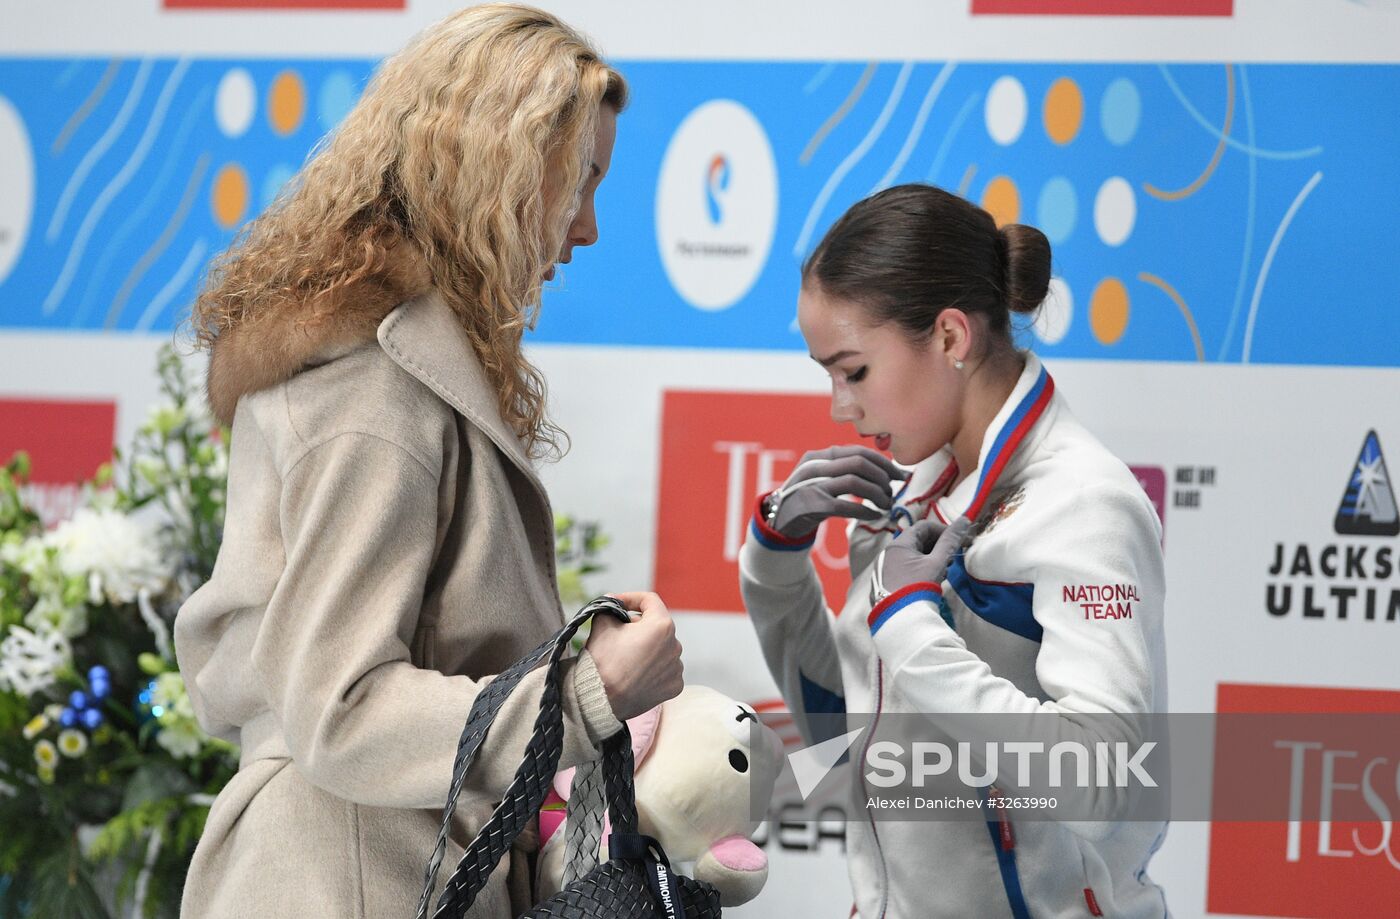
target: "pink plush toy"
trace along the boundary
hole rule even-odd
[[[756,896],[768,877],[766,854],[748,839],[759,824],[750,814],[764,812],[782,763],[782,742],[766,725],[758,729],[759,743],[751,744],[754,709],[707,687],[689,685],[678,697],[628,722],[636,765],[635,787],[641,833],[657,838],[676,867],[717,887],[724,907],[741,905]],[[562,887],[564,850],[563,807],[571,786],[573,769],[556,776],[554,790],[541,815],[540,896],[547,896]],[[607,859],[605,827],[602,859]],[[751,800],[763,806],[753,812]]]

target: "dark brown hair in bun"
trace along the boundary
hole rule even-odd
[[[1051,247],[1041,230],[1014,223],[999,229],[989,213],[961,197],[929,184],[904,184],[885,189],[853,205],[828,231],[801,269],[803,284],[816,284],[825,294],[862,304],[877,323],[896,322],[917,341],[927,341],[939,313],[951,306],[984,317],[990,330],[1010,341],[1010,312],[1033,314],[1047,295],[1051,271]]]

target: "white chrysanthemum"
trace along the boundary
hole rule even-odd
[[[206,740],[206,736],[198,724],[183,680],[179,673],[169,671],[159,675],[152,690],[151,705],[161,729],[156,736],[157,741],[176,758],[188,758],[197,755]]]
[[[168,671],[157,676],[151,702],[153,707],[159,706],[168,717],[193,720],[195,716],[182,676],[178,672]]]
[[[44,595],[38,600],[24,619],[25,624],[36,632],[46,629],[58,632],[70,639],[78,637],[86,632],[88,624],[88,610],[82,603],[69,607],[51,595]]]
[[[169,567],[163,560],[156,531],[141,521],[113,509],[84,508],[54,530],[48,537],[48,542],[59,550],[59,562],[66,575],[87,578],[93,602],[100,602],[103,597],[112,602],[132,603],[143,587],[154,594],[162,591],[167,583]]]
[[[166,724],[163,720],[160,731],[156,735],[156,741],[173,756],[177,758],[191,758],[198,754],[203,744],[204,735],[195,722],[182,719],[175,719]]]
[[[8,634],[0,645],[0,690],[13,691],[27,697],[54,684],[57,671],[69,666],[72,652],[68,640],[61,633],[47,629],[33,631],[17,625],[11,627]]]
[[[80,758],[88,749],[88,738],[83,732],[71,729],[67,729],[59,733],[57,744],[59,752],[70,758]]]
[[[0,561],[19,570],[28,577],[37,579],[42,577],[51,564],[44,539],[38,536],[20,540],[9,539],[0,542]]]
[[[41,769],[51,770],[58,764],[58,754],[57,749],[52,741],[45,739],[36,743],[34,753],[36,762]]]

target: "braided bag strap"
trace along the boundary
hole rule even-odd
[[[562,629],[492,681],[475,699],[459,742],[448,797],[434,850],[425,873],[424,886],[414,917],[426,919],[433,889],[446,849],[451,823],[467,773],[497,713],[523,677],[548,656],[548,668],[539,711],[521,764],[499,805],[457,864],[433,913],[434,919],[462,915],[485,884],[492,870],[542,803],[562,752],[563,730],[559,668],[555,667],[578,629],[595,615],[612,615],[627,622],[630,617],[619,601],[608,596],[592,601]]]

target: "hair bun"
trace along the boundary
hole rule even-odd
[[[1008,224],[1000,229],[1004,266],[1004,288],[1007,306],[1012,312],[1033,313],[1047,297],[1051,271],[1051,247],[1045,235],[1034,227],[1018,224]]]

